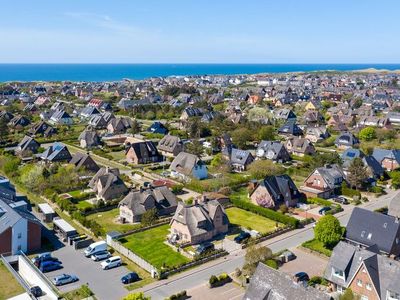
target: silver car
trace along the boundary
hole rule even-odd
[[[110,252],[106,251],[101,251],[97,253],[92,255],[91,258],[92,260],[96,261],[100,261],[108,258],[112,256],[111,255]]]
[[[64,285],[70,283],[75,282],[79,280],[77,276],[74,275],[62,274],[58,276],[57,276],[53,279],[53,283],[57,286]]]

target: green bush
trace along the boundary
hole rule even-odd
[[[324,206],[328,206],[330,207],[333,203],[327,200],[321,198],[315,197],[313,198],[307,198],[307,203],[312,204],[316,204]]]
[[[238,199],[231,198],[231,202],[237,207],[246,210],[270,219],[290,226],[294,228],[298,227],[300,223],[298,219],[288,216],[282,214],[271,209],[270,209],[255,205],[249,202]]]
[[[272,259],[269,259],[264,263],[271,268],[276,269],[278,269],[278,262],[276,260]]]
[[[309,249],[322,254],[328,257],[330,257],[332,254],[332,250],[329,249],[324,246],[323,242],[321,242],[315,239],[313,239],[303,243],[302,246]]]
[[[326,286],[328,285],[328,281],[324,278],[319,276],[314,276],[312,277],[311,277],[308,283],[309,286],[315,286],[317,284]]]
[[[380,186],[374,186],[370,188],[370,192],[378,194],[383,194],[384,192],[384,188]]]
[[[359,191],[352,189],[348,187],[347,187],[346,183],[343,183],[341,189],[341,193],[342,195],[347,196],[353,198],[354,196],[361,197],[361,193]]]
[[[212,275],[209,280],[209,284],[212,285],[216,284],[218,281],[218,280],[217,276],[213,275]]]

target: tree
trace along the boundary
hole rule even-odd
[[[134,134],[140,133],[141,129],[140,123],[136,120],[136,119],[132,121],[132,125],[130,129],[128,131],[129,133]]]
[[[154,208],[148,210],[142,215],[141,220],[142,225],[147,226],[153,225],[156,221],[158,217],[158,214],[156,209]]]
[[[361,130],[360,130],[359,134],[359,138],[364,141],[370,141],[376,138],[376,132],[375,128],[371,127],[366,127]]]
[[[44,184],[43,167],[42,166],[32,165],[27,165],[21,172],[20,180],[23,185],[29,190],[33,191],[37,191],[41,189],[43,184]]]
[[[272,253],[271,249],[265,246],[259,246],[253,243],[246,249],[245,260],[243,268],[243,272],[247,275],[252,276],[259,262],[263,262],[271,258],[273,254]]]
[[[251,130],[247,128],[243,127],[237,129],[232,132],[232,140],[235,145],[239,148],[245,148],[247,143],[247,142],[251,141],[252,135],[253,134]]]
[[[319,219],[314,229],[315,238],[321,242],[327,247],[331,248],[335,246],[340,240],[343,234],[343,230],[338,219],[331,215],[326,215]]]
[[[368,178],[368,173],[366,168],[363,163],[362,159],[357,157],[353,159],[348,169],[348,172],[347,179],[350,184],[351,187],[356,187],[354,188],[358,189],[362,188],[362,186],[366,178]]]
[[[204,153],[204,148],[202,144],[197,140],[193,140],[193,142],[186,145],[186,152],[193,154],[199,157]]]
[[[357,295],[354,295],[353,291],[349,288],[348,287],[342,295],[340,295],[339,300],[358,300],[361,298]]]
[[[149,300],[152,298],[150,297],[145,296],[143,292],[139,292],[137,293],[130,294],[126,296],[121,300]]]
[[[9,134],[9,129],[7,125],[7,120],[6,122],[5,118],[0,118],[0,129],[1,127],[0,134],[0,144],[5,143]]]
[[[306,157],[307,163],[312,170],[313,170],[319,167],[323,167],[324,165],[331,164],[337,164],[341,165],[342,161],[338,153],[334,152],[335,153],[318,153],[312,156],[310,156]]]
[[[248,170],[252,178],[257,179],[263,179],[267,176],[275,175],[279,175],[284,173],[284,168],[278,164],[274,164],[272,161],[268,160],[257,160],[250,164],[250,165]]]
[[[275,130],[273,126],[263,126],[258,132],[258,138],[261,140],[274,140],[275,138]]]

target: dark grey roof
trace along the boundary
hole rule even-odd
[[[388,214],[392,216],[400,218],[400,192],[398,192],[391,200],[389,204],[388,210]]]
[[[377,245],[379,250],[385,253],[399,255],[400,253],[400,221],[394,217],[371,211],[357,207],[356,206],[353,210],[347,225],[346,235],[346,239],[367,246]]]
[[[300,283],[296,283],[287,275],[271,268],[262,263],[259,263],[255,272],[251,278],[250,283],[242,300],[293,300],[291,299],[317,300],[332,299],[329,295],[323,293],[312,287],[306,287]]]
[[[352,133],[348,132],[344,132],[337,137],[335,141],[335,145],[339,146],[340,145],[351,147],[357,144],[359,144],[359,141]]]
[[[382,163],[382,159],[383,160],[386,158],[392,159],[396,160],[400,165],[400,150],[394,149],[396,150],[391,150],[375,148],[372,155],[379,163]]]
[[[355,275],[363,265],[368,273],[373,285],[380,297],[380,299],[386,299],[387,290],[389,291],[400,294],[400,287],[399,283],[400,273],[400,262],[386,256],[378,254],[368,249],[364,249],[342,241],[334,248],[332,255],[326,268],[324,276],[327,280],[346,288],[350,285]],[[333,268],[342,271],[344,275],[344,279],[338,277],[333,274]]]
[[[196,165],[200,165],[203,164],[203,163],[200,158],[193,154],[185,152],[180,152],[171,163],[170,168],[171,170],[176,171],[185,175],[191,175],[192,171],[195,167]]]
[[[247,166],[249,163],[253,162],[254,158],[250,152],[246,150],[242,150],[233,148],[231,151],[230,162],[235,165]]]
[[[290,159],[289,153],[287,151],[285,147],[281,142],[277,141],[264,141],[264,140],[259,143],[256,153],[256,157],[264,157],[268,159],[275,160],[283,159],[286,160]]]

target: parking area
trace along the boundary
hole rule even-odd
[[[288,249],[295,254],[297,258],[294,260],[284,264],[280,268],[280,270],[290,275],[294,275],[294,274],[302,271],[307,273],[310,278],[314,276],[322,276],[328,263],[328,261],[316,255],[307,252],[297,248]]]
[[[207,285],[202,285],[188,290],[187,292],[188,296],[192,299],[196,299],[219,300],[237,300],[242,299],[245,292],[245,290],[234,283],[228,283],[223,286],[210,289]]]
[[[57,257],[62,262],[63,268],[52,272],[44,273],[51,280],[56,276],[64,273],[76,275],[79,279],[79,281],[62,286],[59,287],[61,292],[67,292],[77,288],[84,284],[88,284],[89,288],[95,293],[97,299],[119,299],[126,295],[128,292],[124,287],[120,280],[122,276],[126,275],[129,271],[126,267],[122,266],[108,270],[102,270],[99,262],[95,262],[89,258],[86,258],[83,253],[83,249],[76,250],[71,246],[67,245],[52,252],[52,256]]]

